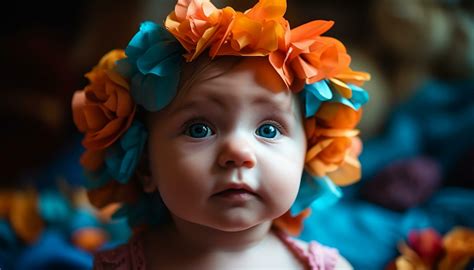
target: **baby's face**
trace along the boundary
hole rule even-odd
[[[306,141],[300,112],[295,95],[285,90],[281,80],[269,64],[266,58],[248,57],[231,70],[217,77],[203,81],[198,79],[163,110],[152,115],[150,123],[149,151],[152,189],[157,187],[164,202],[176,220],[198,224],[225,231],[239,231],[279,217],[288,210],[296,198],[303,169],[306,149]],[[283,91],[275,92],[276,84]],[[266,81],[265,85],[258,82]],[[273,87],[273,92],[267,89]]]

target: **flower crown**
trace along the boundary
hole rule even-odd
[[[227,55],[253,57],[267,57],[269,62],[285,83],[289,91],[298,93],[303,101],[305,114],[305,128],[308,146],[301,186],[295,202],[288,213],[274,222],[297,234],[300,229],[302,217],[307,215],[306,208],[321,206],[337,200],[342,194],[337,185],[347,185],[360,179],[360,164],[357,157],[361,150],[361,143],[357,136],[359,131],[354,129],[360,119],[362,105],[368,101],[368,95],[360,86],[371,77],[368,73],[352,71],[349,65],[351,59],[342,43],[336,39],[322,35],[332,27],[333,21],[313,21],[290,30],[289,22],[283,18],[286,8],[286,0],[261,0],[252,8],[244,12],[239,12],[229,7],[218,9],[209,0],[178,0],[174,10],[166,19],[164,27],[149,21],[143,22],[125,50],[115,50],[105,55],[94,69],[85,75],[91,81],[84,89],[75,93],[72,102],[74,121],[79,130],[85,134],[82,144],[87,149],[80,158],[87,176],[86,184],[90,201],[99,208],[118,201],[124,205],[115,215],[128,217],[131,225],[155,223],[163,216],[163,209],[147,208],[156,198],[142,191],[134,173],[147,139],[146,129],[135,115],[138,108],[148,111],[157,111],[168,105],[176,95],[183,61],[191,62],[206,51],[210,58]]]

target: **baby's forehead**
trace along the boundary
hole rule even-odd
[[[267,59],[263,58],[250,57],[238,62],[223,62],[223,65],[219,65],[219,62],[209,64],[206,68],[193,77],[186,87],[182,88],[178,94],[174,103],[178,105],[185,103],[194,103],[199,104],[214,103],[230,107],[235,103],[236,107],[239,103],[245,103],[254,106],[263,106],[285,111],[292,111],[296,102],[297,96],[289,91],[284,83],[275,71],[271,66]]]

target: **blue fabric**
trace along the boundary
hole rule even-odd
[[[469,209],[474,209],[474,190],[467,190],[460,188],[445,188],[434,195],[432,199],[424,205],[410,210],[405,213],[395,212],[361,200],[342,200],[338,203],[324,209],[312,208],[312,214],[305,222],[305,226],[301,238],[307,240],[314,239],[326,245],[338,248],[341,254],[349,260],[355,269],[384,269],[387,263],[398,255],[397,246],[399,241],[405,239],[410,230],[431,227],[444,234],[455,226],[465,226],[474,228],[474,216]]]
[[[427,81],[416,93],[412,98],[394,109],[392,115],[387,124],[386,131],[378,136],[364,142],[364,150],[360,158],[362,164],[363,180],[371,177],[381,168],[393,160],[408,158],[427,153],[431,155],[439,161],[448,172],[455,166],[456,159],[468,148],[474,146],[472,138],[474,131],[474,80],[449,82],[439,81]]]
[[[23,247],[20,243],[13,231],[13,230],[8,222],[0,218],[0,268],[5,269],[13,269],[16,261],[18,261],[18,257],[21,252]]]
[[[54,231],[45,231],[36,244],[25,249],[22,253],[16,264],[14,269],[21,270],[40,269],[92,269],[92,255],[82,251],[74,247],[69,243],[68,243],[66,238]]]

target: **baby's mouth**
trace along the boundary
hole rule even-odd
[[[233,184],[231,185],[230,185],[225,189],[214,194],[213,197],[225,200],[226,201],[239,203],[237,202],[245,202],[254,198],[258,197],[258,194],[253,191],[249,186],[237,184],[237,185]]]
[[[227,189],[223,191],[217,193],[212,196],[218,198],[225,200],[233,202],[244,202],[249,200],[255,197],[257,195],[256,194],[247,190],[243,189],[236,189],[230,188],[232,189]]]

